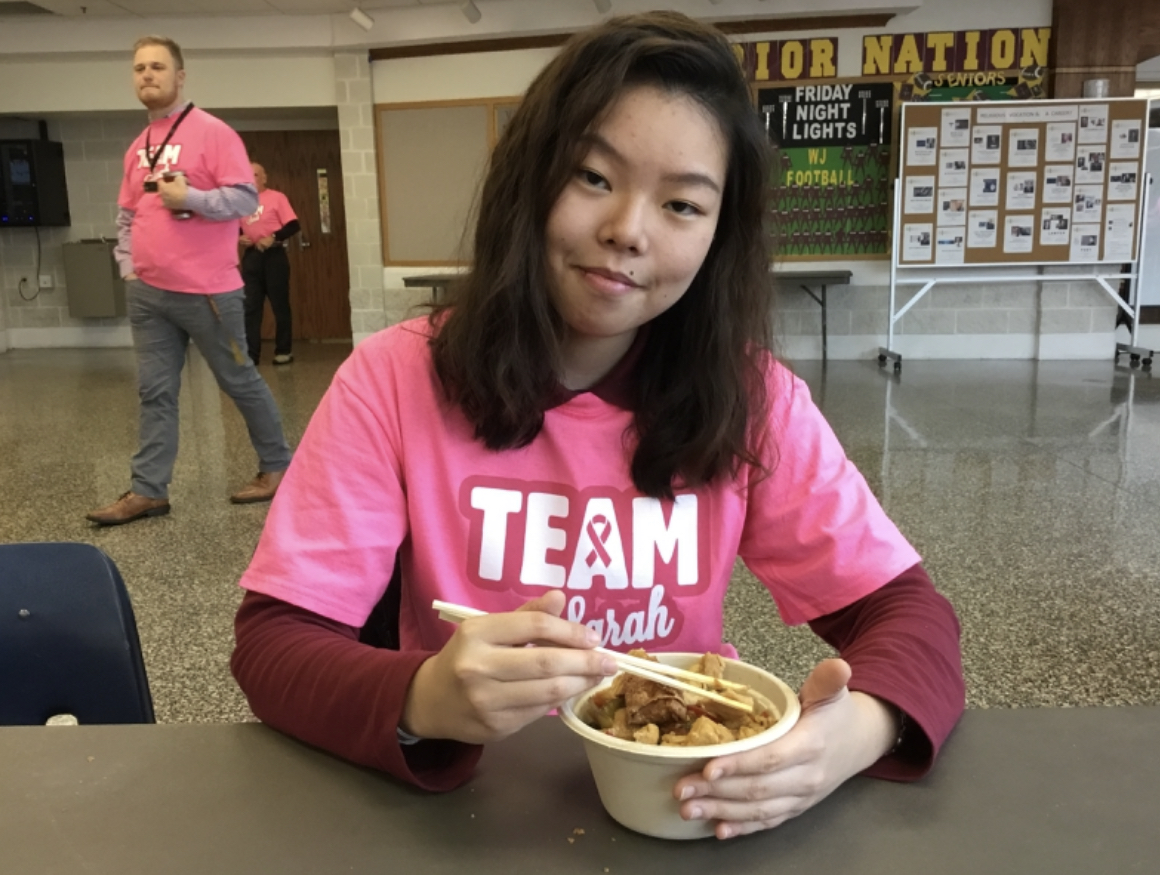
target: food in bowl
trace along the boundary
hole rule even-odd
[[[725,683],[743,685],[769,703],[780,718],[769,729],[736,741],[712,745],[654,745],[618,738],[583,721],[593,711],[590,700],[613,683],[613,677],[571,699],[559,710],[564,724],[581,738],[601,802],[612,818],[631,830],[659,838],[683,840],[712,837],[716,823],[706,820],[685,820],[680,813],[680,804],[674,795],[674,786],[681,777],[700,771],[713,759],[749,751],[773,742],[791,731],[802,711],[797,696],[787,684],[766,670],[734,659],[723,658]],[[656,662],[679,669],[689,669],[704,657],[701,653],[660,652],[655,655]]]
[[[745,710],[734,708],[717,700],[625,672],[618,673],[609,687],[597,691],[586,703],[587,714],[579,715],[588,725],[616,738],[651,745],[690,747],[728,743],[748,738],[772,727],[781,716],[769,700],[744,685],[724,682],[725,662],[718,654],[706,653],[687,670],[713,680],[703,684],[704,688],[746,706]],[[631,656],[661,664],[640,649],[628,652]]]

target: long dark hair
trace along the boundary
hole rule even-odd
[[[678,13],[656,12],[614,18],[571,39],[533,82],[493,152],[480,197],[474,239],[474,266],[430,317],[439,330],[431,341],[436,371],[450,399],[462,409],[487,447],[498,450],[526,446],[541,430],[544,414],[559,390],[557,379],[565,326],[549,299],[544,233],[549,213],[584,155],[583,135],[595,126],[625,89],[646,85],[693,98],[713,116],[729,148],[727,175],[715,238],[690,288],[676,304],[653,320],[634,377],[634,446],[631,472],[635,487],[647,496],[672,498],[674,486],[695,487],[757,461],[748,448],[750,423],[760,423],[768,407],[762,376],[764,353],[772,348],[770,321],[769,241],[763,225],[768,177],[768,144],[732,47],[720,32]]]

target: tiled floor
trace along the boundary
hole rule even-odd
[[[870,362],[805,363],[800,369],[850,454],[960,613],[971,707],[1160,703],[1160,377],[1108,362],[908,362],[898,377]],[[182,395],[182,445],[172,490],[173,514],[107,530],[92,527],[83,514],[127,489],[128,461],[135,443],[136,405],[133,358],[129,350],[16,350],[0,356],[0,482],[3,486],[0,541],[67,540],[94,543],[116,560],[132,592],[159,720],[170,722],[252,719],[228,671],[238,578],[254,547],[265,515],[265,506],[232,507],[226,496],[255,472],[255,462],[240,417],[194,353]],[[727,607],[728,634],[744,655],[798,684],[824,650],[806,629],[785,630],[764,590],[740,568]],[[302,344],[291,367],[262,366],[281,407],[291,442],[296,443],[347,346]]]

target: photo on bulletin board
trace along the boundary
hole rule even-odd
[[[771,227],[775,255],[779,258],[814,260],[888,256],[889,237],[893,129],[893,83],[838,82],[758,89],[756,101],[774,150]]]

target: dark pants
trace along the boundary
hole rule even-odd
[[[245,331],[249,355],[254,364],[259,363],[261,344],[261,331],[264,301],[268,298],[275,318],[275,355],[291,354],[292,348],[292,325],[289,287],[290,267],[285,247],[274,246],[264,251],[260,251],[253,247],[246,249],[242,260],[241,271],[245,289]]]

